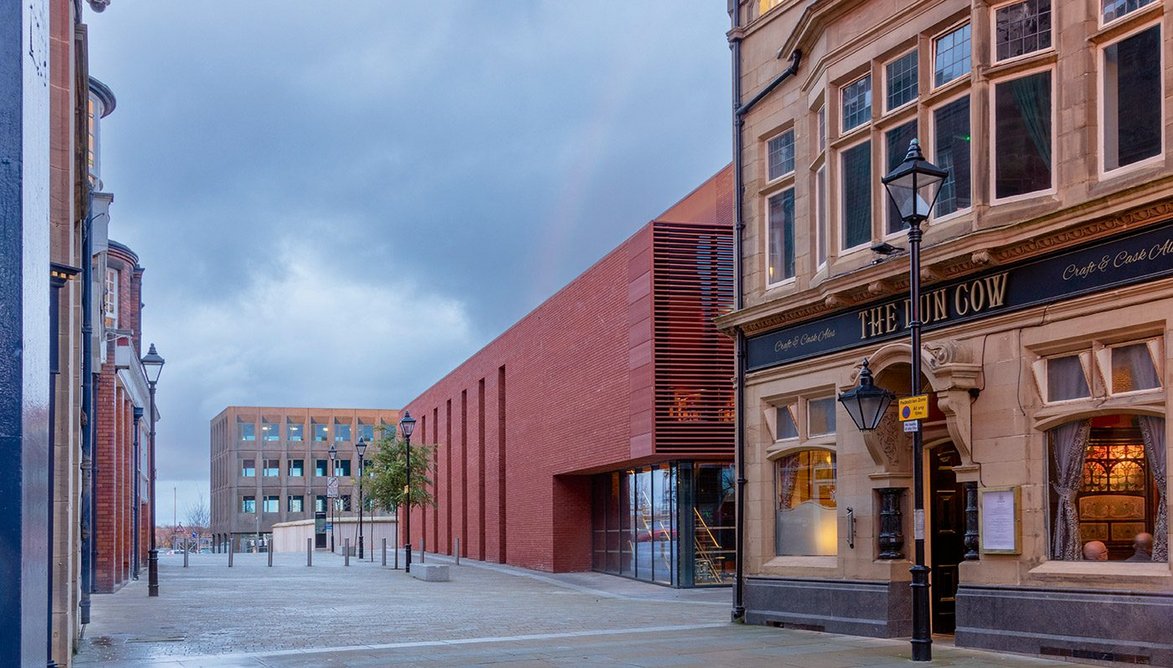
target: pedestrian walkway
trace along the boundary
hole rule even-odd
[[[190,568],[183,568],[181,555],[160,557],[160,598],[148,598],[145,577],[112,595],[94,595],[92,618],[76,660],[78,666],[162,666],[172,668],[204,666],[544,666],[579,665],[674,666],[757,666],[818,668],[908,666],[908,641],[883,640],[731,624],[729,589],[676,590],[594,573],[548,574],[466,560],[459,567],[452,565],[450,582],[426,583],[378,563],[352,561],[347,568],[341,556],[318,552],[309,568],[303,554],[276,554],[270,568],[267,554],[235,555],[233,568],[227,568],[227,555],[191,555]],[[960,650],[937,644],[934,666],[1071,666],[1035,658]],[[442,560],[428,554],[429,563]]]

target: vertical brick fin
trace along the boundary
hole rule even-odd
[[[653,227],[654,354],[656,383],[655,398],[655,450],[657,454],[690,457],[731,456],[733,448],[733,395],[734,353],[732,340],[717,331],[712,319],[733,307],[733,235],[729,226],[654,222]]]

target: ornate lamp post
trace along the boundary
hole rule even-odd
[[[399,423],[399,427],[405,441],[406,451],[406,475],[405,498],[406,502],[405,521],[405,572],[410,572],[412,553],[410,533],[411,493],[411,462],[410,457],[411,451],[410,440],[415,426],[416,420],[412,418],[409,411],[405,411],[403,416]]]
[[[158,571],[158,552],[155,533],[156,499],[156,406],[155,402],[157,382],[161,374],[165,361],[157,352],[154,344],[151,343],[148,354],[141,359],[148,382],[150,419],[149,424],[149,443],[148,464],[150,473],[149,484],[150,509],[149,518],[148,588],[149,597],[159,596]]]
[[[335,549],[336,521],[335,510],[336,502],[336,498],[330,496],[330,491],[328,487],[327,494],[327,500],[330,506],[331,526],[331,542],[330,549],[333,554]],[[336,463],[337,451],[336,446],[332,443],[328,452],[329,454],[330,468],[328,480],[333,479],[336,474]]]
[[[363,491],[362,486],[363,482],[364,456],[367,445],[365,438],[360,437],[356,447],[359,463],[358,501],[359,509],[358,544],[358,557],[361,562],[364,556],[363,517]]]
[[[921,393],[921,326],[920,246],[923,234],[920,226],[929,216],[949,172],[925,161],[917,140],[913,139],[903,162],[881,180],[904,223],[909,224],[910,272],[910,303],[908,327],[911,335],[911,393],[914,397]],[[913,481],[915,558],[911,573],[913,635],[911,641],[912,661],[932,661],[929,611],[929,569],[925,564],[924,472],[922,432],[918,423],[913,433]],[[892,397],[885,389],[874,386],[866,360],[860,376],[860,386],[840,396],[840,400],[860,429],[874,429]]]

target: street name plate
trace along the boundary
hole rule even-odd
[[[327,498],[337,498],[339,495],[339,487],[338,478],[334,476],[328,477],[327,488]]]

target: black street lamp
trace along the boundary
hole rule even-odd
[[[399,425],[400,430],[404,437],[406,450],[406,476],[405,497],[406,501],[405,522],[405,572],[409,573],[410,569],[412,554],[410,531],[411,497],[411,464],[410,457],[411,451],[410,440],[415,426],[416,420],[412,418],[409,411],[405,411]]]
[[[923,233],[920,226],[929,216],[949,172],[926,161],[917,140],[913,139],[903,162],[881,180],[904,222],[909,225],[910,273],[910,303],[908,327],[911,334],[911,396],[918,396],[921,392],[921,317],[920,246]],[[913,475],[915,562],[911,569],[912,609],[913,636],[911,641],[913,661],[932,661],[932,645],[929,614],[929,569],[925,564],[925,543],[923,438],[919,422],[913,432]]]
[[[335,497],[330,497],[330,490],[328,485],[327,494],[327,500],[330,506],[331,526],[331,542],[330,549],[333,554],[335,548],[335,536],[337,532],[335,511],[336,503]],[[328,451],[329,455],[330,467],[328,481],[336,476],[336,464],[337,450],[333,442]]]
[[[362,488],[364,463],[364,456],[367,445],[365,438],[360,437],[356,445],[356,450],[358,455],[359,465],[358,501],[359,509],[358,542],[358,558],[361,562],[364,556],[363,515],[363,492]]]
[[[154,344],[151,343],[148,354],[141,359],[148,382],[150,421],[148,464],[150,473],[149,486],[150,506],[149,523],[148,592],[149,597],[159,596],[158,571],[158,552],[155,533],[156,499],[156,408],[155,399],[157,382],[161,374],[165,361],[157,352]]]
[[[839,395],[838,400],[842,404],[857,427],[862,431],[871,431],[876,429],[895,395],[884,388],[874,385],[872,373],[870,372],[868,360],[864,358],[858,386]]]

